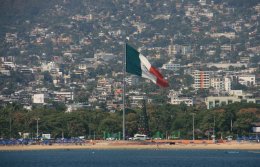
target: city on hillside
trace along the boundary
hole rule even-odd
[[[64,0],[53,0],[46,4],[38,2],[41,6],[32,3],[13,2],[13,10],[9,10],[9,4],[3,4],[0,18],[0,104],[4,106],[10,103],[20,103],[26,109],[30,110],[34,107],[41,106],[51,106],[57,103],[66,106],[66,112],[72,112],[82,108],[97,109],[109,112],[114,112],[122,109],[123,66],[124,48],[126,42],[135,48],[151,62],[155,67],[159,69],[169,83],[170,87],[162,89],[148,80],[129,74],[125,77],[126,87],[126,104],[128,108],[136,108],[141,107],[140,101],[145,100],[152,104],[166,104],[196,106],[209,109],[237,102],[260,103],[260,12],[260,3],[241,5],[223,1],[193,0],[162,0],[158,1],[146,0],[133,0],[125,1],[113,0],[109,1],[99,0],[95,1],[85,0],[80,1]]]

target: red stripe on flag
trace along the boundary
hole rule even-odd
[[[161,78],[157,78],[156,84],[162,87],[168,87],[169,85],[167,81]]]
[[[163,76],[162,75],[155,67],[151,66],[150,70],[149,68],[150,73],[151,73],[158,78],[162,78],[163,80]]]
[[[162,87],[168,87],[169,85],[167,81],[163,79],[165,78],[162,76],[162,75],[155,67],[151,66],[150,70],[149,68],[150,73],[151,73],[155,76],[156,76],[157,79],[156,84]]]

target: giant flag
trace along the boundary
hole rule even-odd
[[[168,82],[164,79],[162,75],[156,68],[151,65],[149,61],[145,57],[132,47],[130,45],[126,44],[126,72],[139,76],[145,78],[149,79],[156,84],[162,87],[167,87],[169,86]]]

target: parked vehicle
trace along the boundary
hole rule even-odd
[[[141,134],[135,134],[133,140],[147,140],[148,139],[147,135]]]

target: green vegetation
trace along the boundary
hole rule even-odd
[[[62,137],[62,133],[66,137],[86,136],[88,138],[103,139],[104,133],[117,134],[122,131],[122,116],[121,112],[110,113],[97,110],[84,110],[67,113],[64,112],[65,108],[61,106],[60,107],[48,108],[38,107],[30,111],[24,109],[19,105],[15,104],[11,104],[0,109],[0,138],[20,138],[19,133],[30,133],[32,137],[36,137],[37,118],[40,118],[39,123],[39,134],[46,133],[50,133],[53,138]],[[151,136],[155,136],[168,137],[176,138],[176,134],[179,134],[179,137],[183,139],[192,139],[192,114],[195,113],[195,139],[202,138],[206,139],[213,134],[213,128],[218,138],[227,136],[228,135],[248,135],[251,131],[251,123],[254,122],[260,121],[260,105],[254,104],[249,104],[237,103],[209,110],[199,110],[195,108],[186,106],[185,104],[177,106],[167,104],[165,105],[147,105],[147,111]],[[136,133],[138,133],[138,122],[142,110],[133,110],[127,109],[126,113],[126,136],[132,136]],[[215,128],[214,125],[214,119],[215,121]]]

